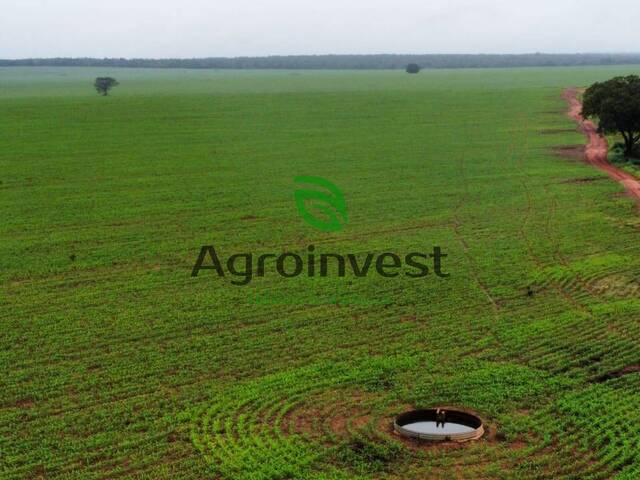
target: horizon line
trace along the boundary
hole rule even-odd
[[[215,59],[243,59],[295,57],[340,57],[385,56],[419,57],[430,56],[509,56],[513,57],[518,56],[588,56],[592,55],[629,56],[640,56],[640,51],[632,52],[597,52],[579,52],[561,53],[539,52],[511,53],[322,53],[300,54],[277,54],[255,55],[223,56],[175,56],[171,57],[123,56],[41,56],[19,57],[0,57],[0,61],[52,60],[77,60],[81,59],[100,60],[192,60]]]

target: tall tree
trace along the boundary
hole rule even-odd
[[[415,63],[411,63],[406,66],[406,72],[412,74],[416,74],[420,72],[420,70],[421,70],[419,65]]]
[[[98,93],[102,94],[103,96],[107,96],[110,89],[120,84],[115,78],[109,77],[97,77],[95,81],[94,86]]]
[[[629,158],[637,154],[640,140],[640,77],[635,75],[616,77],[607,81],[595,83],[587,89],[584,95],[582,115],[586,118],[597,118],[599,125],[598,129],[600,133],[607,134],[620,133],[624,139],[625,147],[625,157]]]

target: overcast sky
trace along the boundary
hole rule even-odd
[[[313,0],[3,0],[0,12],[0,58],[72,56],[109,57],[167,57],[256,56],[276,54],[374,53],[430,53],[621,52],[640,51],[640,0]]]

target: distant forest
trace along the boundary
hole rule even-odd
[[[369,55],[312,55],[220,58],[166,59],[84,58],[41,58],[10,60],[0,60],[0,66],[42,66],[160,68],[210,69],[404,69],[408,63],[415,63],[424,69],[461,68],[487,68],[567,66],[640,64],[640,54],[536,54],[499,55],[495,54],[436,54],[414,55],[383,54]]]

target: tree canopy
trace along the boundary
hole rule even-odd
[[[119,85],[119,82],[115,79],[111,77],[97,77],[95,81],[94,86],[98,93],[102,94],[104,96],[108,95],[108,91],[115,86]]]
[[[415,63],[409,63],[406,68],[406,72],[412,74],[416,74],[420,72],[420,70],[421,70],[419,65]]]
[[[640,140],[640,77],[635,75],[616,77],[604,82],[597,82],[587,89],[584,95],[582,115],[586,118],[597,118],[599,123],[599,132],[605,134],[621,134],[624,139],[625,147],[625,156],[628,158],[638,153],[638,144]]]

